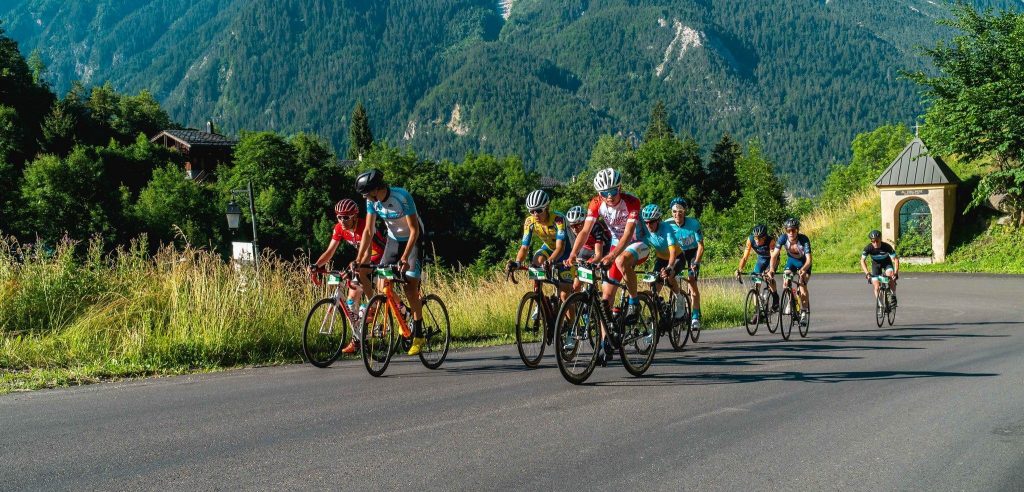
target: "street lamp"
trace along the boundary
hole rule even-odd
[[[257,235],[254,206],[252,182],[249,180],[245,189],[230,190],[233,195],[243,194],[247,195],[250,215],[253,231],[252,239],[253,253],[253,260],[258,272],[258,254]],[[227,205],[226,216],[229,228],[233,231],[239,229],[242,212],[241,207],[233,200]]]

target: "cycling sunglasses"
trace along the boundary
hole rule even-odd
[[[352,220],[357,216],[355,215],[336,215],[337,219],[344,221]]]
[[[530,209],[529,212],[532,215],[538,215],[544,211],[546,209],[542,208],[539,208],[535,209]]]
[[[610,198],[616,196],[619,192],[618,188],[614,188],[612,189],[601,191],[599,192],[600,196],[604,197],[605,198]]]

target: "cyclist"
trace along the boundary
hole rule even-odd
[[[343,241],[354,247],[358,253],[367,221],[364,217],[359,217],[359,209],[355,201],[348,199],[342,199],[335,204],[335,213],[337,221],[334,227],[331,241],[325,251],[310,267],[310,271],[314,272],[329,262]],[[357,289],[350,286],[347,301],[350,312],[356,303],[361,301],[362,290],[365,289],[367,299],[373,296],[373,288],[369,280],[369,275],[364,271],[360,270],[358,274],[358,283],[363,289]],[[364,263],[378,263],[384,250],[385,242],[379,231],[372,236],[372,246],[366,254],[370,257],[357,257],[355,262]],[[353,322],[354,339],[341,351],[345,354],[354,354],[359,350],[358,334]],[[367,304],[361,303],[359,312],[363,313]]]
[[[891,301],[893,308],[897,305],[895,292],[899,269],[899,259],[893,247],[888,243],[881,241],[881,232],[873,229],[868,235],[870,242],[863,250],[860,261],[863,272],[873,285],[874,292],[877,300],[879,282],[875,277],[882,275],[890,277]],[[869,275],[866,263],[867,257],[871,257],[871,272]]]
[[[590,261],[594,258],[600,258],[605,249],[611,242],[611,234],[607,226],[602,220],[596,221],[579,254],[579,260]],[[582,206],[574,206],[567,211],[566,218],[568,225],[569,238],[568,243],[574,244],[577,236],[583,229],[586,213]],[[581,282],[575,277],[572,288],[573,292],[579,291]]]
[[[662,210],[655,204],[647,204],[641,212],[641,217],[647,229],[645,236],[645,242],[654,251],[656,258],[653,271],[658,272],[672,291],[677,294],[673,308],[675,320],[684,317],[686,305],[674,276],[683,269],[683,258],[680,247],[674,240],[674,228],[666,221],[662,221]]]
[[[594,187],[598,194],[590,202],[583,227],[577,237],[566,261],[566,265],[573,265],[599,219],[603,219],[607,225],[612,237],[612,250],[597,260],[605,266],[609,266],[608,275],[602,287],[602,298],[610,307],[619,286],[624,278],[628,294],[626,322],[634,322],[638,314],[637,288],[634,265],[645,262],[650,249],[642,240],[642,230],[637,230],[636,223],[640,213],[640,201],[634,196],[621,192],[621,176],[613,167],[598,171],[593,182]],[[611,349],[605,328],[602,324],[602,345],[599,353],[604,363],[611,359]]]
[[[526,198],[526,206],[530,214],[525,219],[521,244],[516,259],[507,263],[508,271],[519,267],[525,259],[535,235],[540,241],[542,246],[531,256],[531,264],[536,267],[551,265],[557,271],[552,273],[559,282],[557,288],[563,302],[569,295],[569,284],[567,279],[562,279],[561,275],[564,270],[563,262],[567,255],[566,241],[567,235],[564,216],[557,212],[549,211],[550,197],[545,191],[537,189],[528,194]]]
[[[753,270],[753,274],[757,275],[765,272],[771,264],[772,251],[776,243],[775,238],[769,236],[765,225],[758,223],[752,230],[747,239],[743,255],[739,263],[736,273],[737,278],[745,268],[746,263],[752,252],[756,255],[757,259]],[[771,282],[766,282],[768,288],[771,292],[773,301],[773,311],[778,309],[779,297],[777,291],[777,284],[773,276]]]
[[[785,220],[784,225],[784,234],[780,235],[772,252],[772,259],[769,274],[773,281],[775,272],[780,260],[780,252],[784,249],[788,255],[784,270],[800,276],[802,282],[799,287],[799,291],[804,309],[801,315],[800,322],[806,324],[810,307],[808,286],[809,278],[811,274],[812,262],[811,245],[809,239],[806,235],[799,233],[800,224],[797,219],[792,217]]]
[[[420,353],[425,342],[422,332],[423,319],[421,299],[419,293],[421,269],[419,242],[424,227],[412,197],[405,188],[388,186],[385,182],[383,173],[376,169],[371,169],[356,177],[355,188],[367,201],[367,215],[358,257],[364,257],[371,248],[371,238],[376,232],[376,220],[378,216],[384,220],[388,234],[380,264],[397,264],[400,273],[408,277],[403,285],[407,300],[413,315],[413,342],[407,355],[416,355]]]
[[[674,241],[682,250],[681,256],[683,264],[679,268],[687,268],[688,275],[686,281],[689,287],[691,299],[691,327],[696,330],[700,330],[700,293],[698,285],[700,263],[704,252],[704,246],[702,226],[696,218],[687,217],[688,209],[688,202],[682,196],[671,199],[670,205],[672,219],[665,222],[672,228]]]

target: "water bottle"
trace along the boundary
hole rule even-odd
[[[350,319],[353,323],[357,323],[360,317],[356,312],[353,299],[346,299],[347,311]]]

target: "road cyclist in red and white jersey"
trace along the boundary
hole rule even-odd
[[[337,221],[334,227],[331,240],[327,248],[314,263],[310,265],[310,273],[320,272],[330,261],[343,241],[356,249],[358,255],[366,221],[361,215],[357,203],[350,199],[343,199],[337,202],[334,209]],[[351,313],[355,313],[355,303],[360,303],[359,320],[352,320],[353,340],[341,351],[345,354],[353,354],[359,351],[359,338],[358,327],[365,312],[366,304],[362,299],[368,299],[373,296],[374,290],[367,273],[362,271],[358,273],[358,285],[350,285],[346,302]],[[366,253],[367,257],[357,257],[353,263],[378,263],[382,255],[385,243],[382,235],[378,231],[372,238],[372,246]]]
[[[637,281],[634,267],[646,261],[649,254],[649,246],[637,237],[642,238],[643,230],[637,227],[641,210],[641,202],[637,197],[621,192],[621,176],[613,167],[599,170],[593,181],[594,187],[598,194],[591,200],[583,227],[577,236],[572,249],[566,261],[567,265],[574,265],[598,220],[602,219],[608,227],[612,237],[611,250],[598,260],[603,265],[610,266],[606,280],[602,286],[602,298],[609,306],[613,305],[617,290],[624,278],[628,294],[626,322],[634,322],[638,314]],[[607,339],[607,332],[602,324],[601,333],[603,343],[601,349],[602,360],[606,362],[611,358],[612,351]]]

